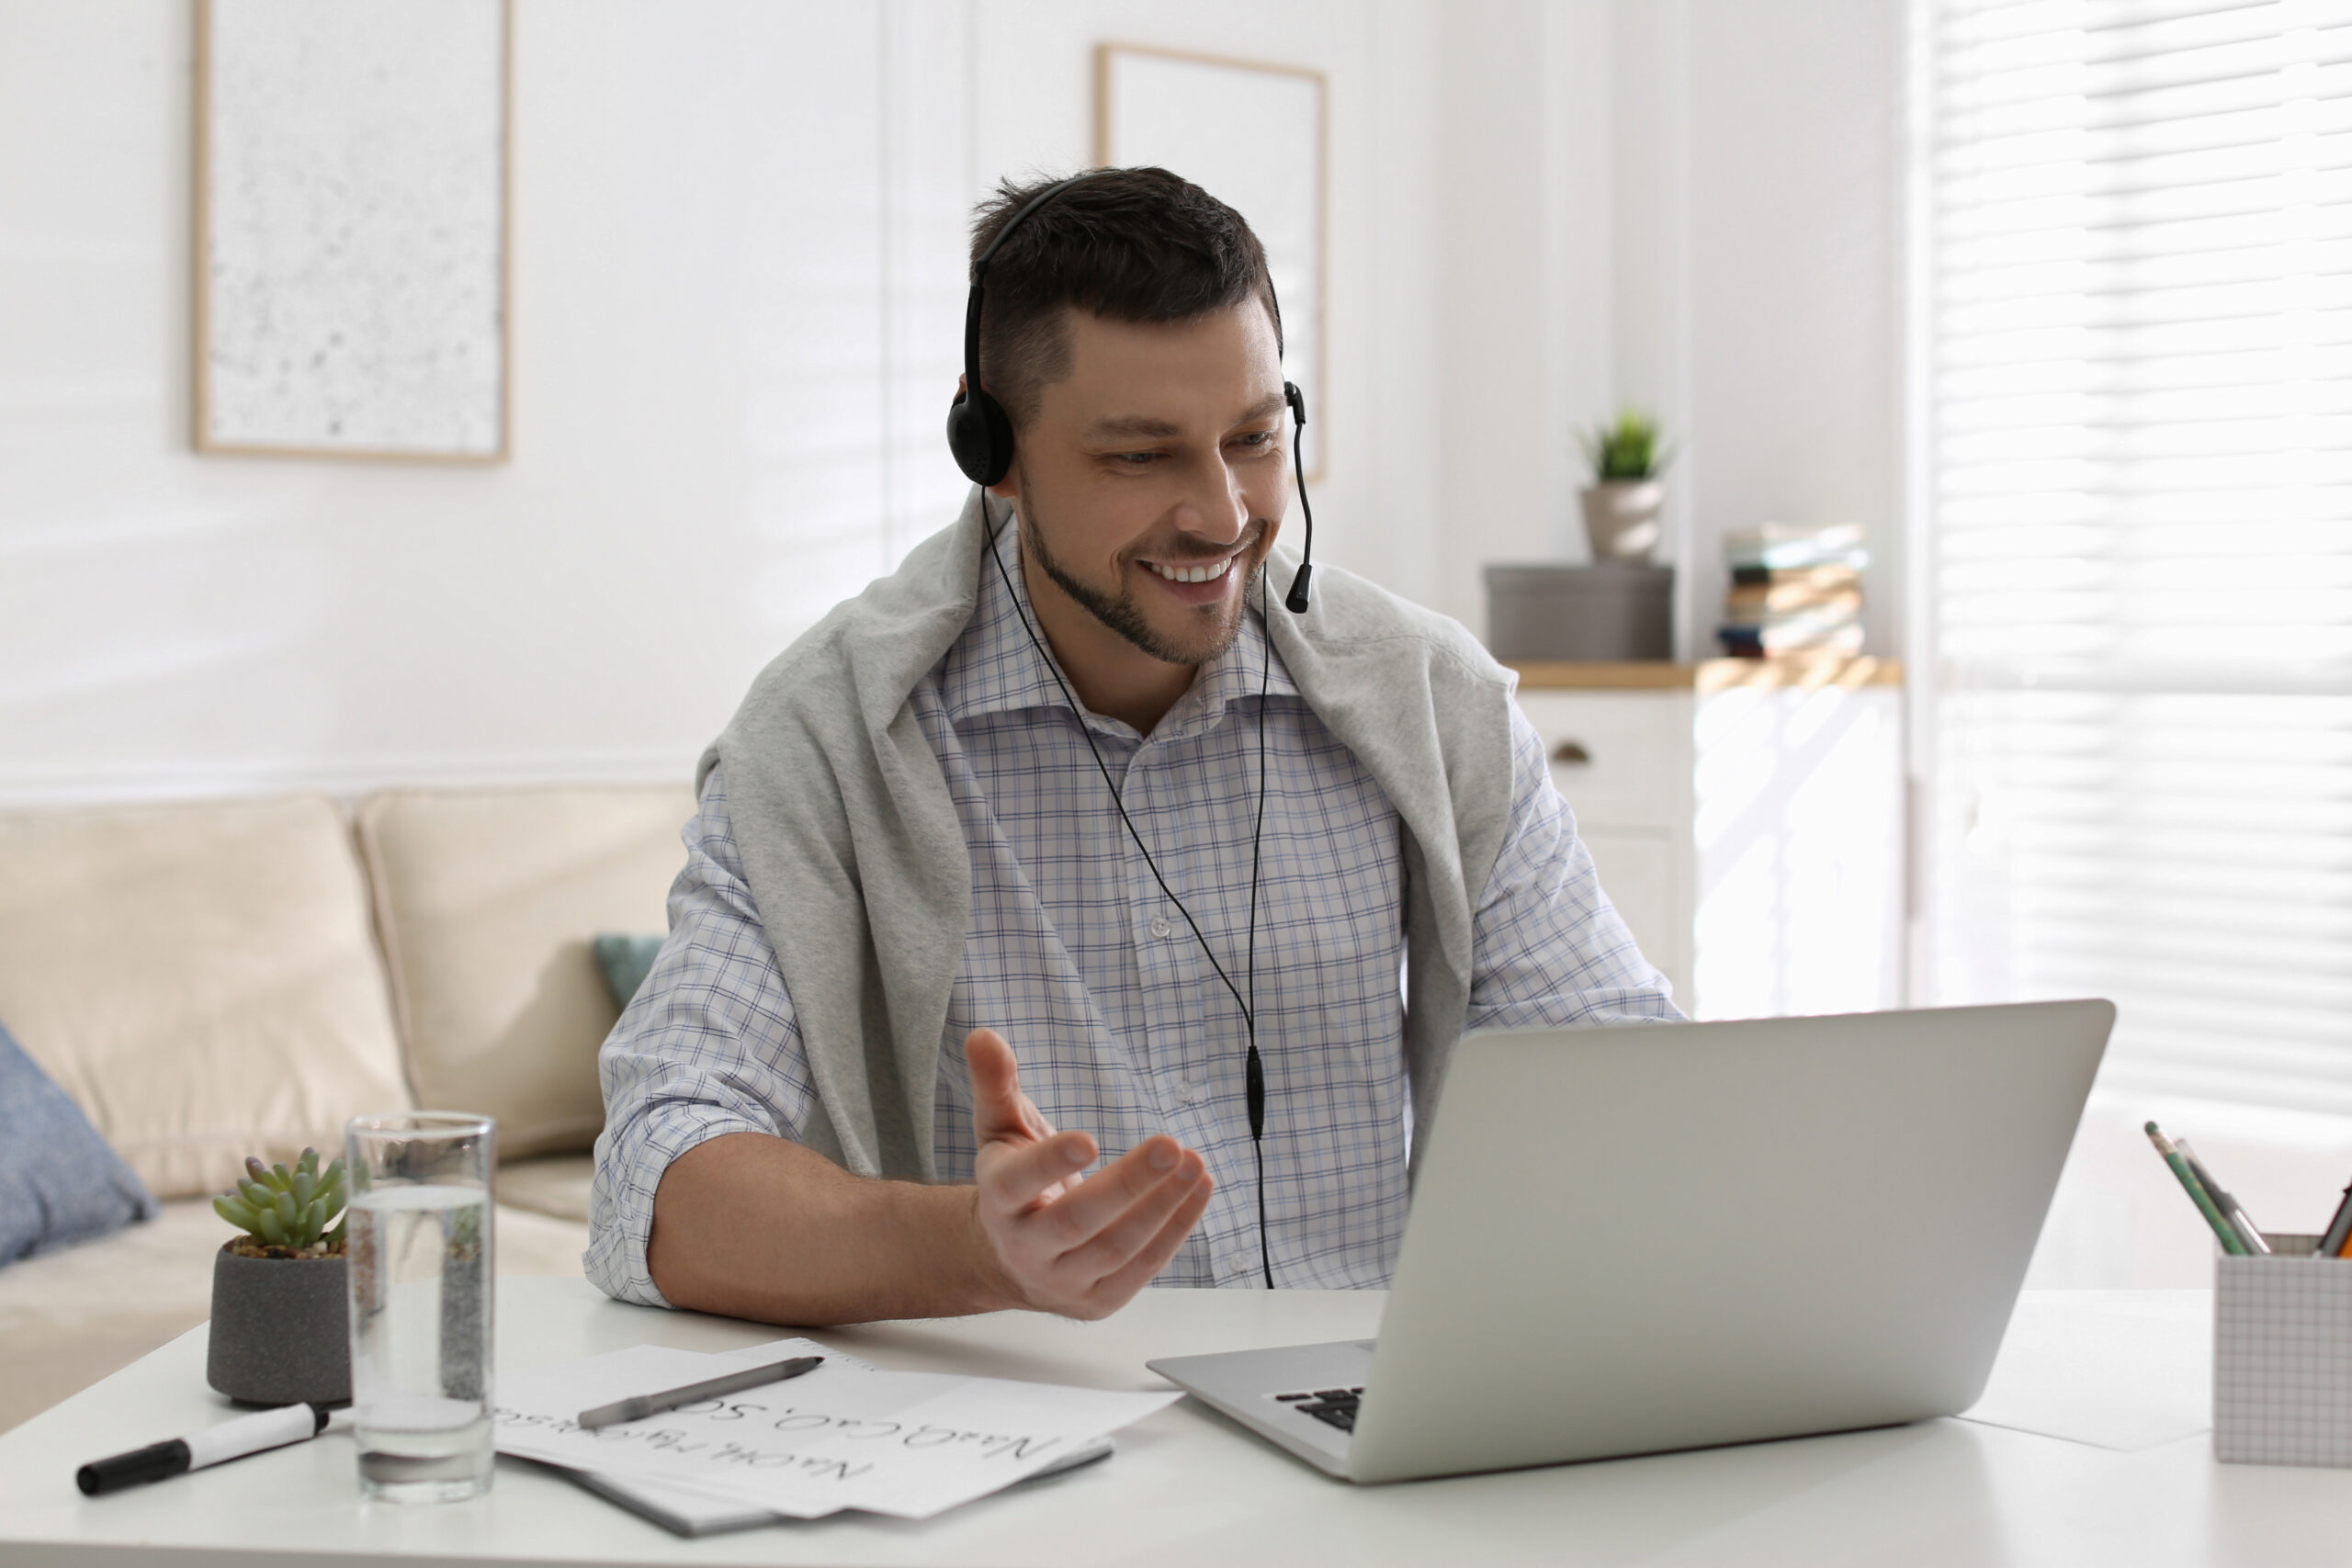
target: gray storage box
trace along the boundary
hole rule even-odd
[[[1487,566],[1488,649],[1498,660],[1589,662],[1672,659],[1672,567],[1614,561],[1585,566],[1544,564],[1498,564]]]

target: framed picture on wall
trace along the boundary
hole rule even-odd
[[[1285,341],[1284,370],[1303,389],[1309,415],[1303,450],[1310,479],[1325,474],[1323,433],[1329,428],[1325,355],[1326,219],[1328,186],[1325,77],[1318,70],[1107,42],[1097,47],[1094,160],[1098,165],[1159,165],[1183,176],[1240,212],[1265,248],[1282,313]]]
[[[510,162],[511,0],[198,0],[195,111],[194,445],[202,452],[486,462],[506,457],[510,440]]]

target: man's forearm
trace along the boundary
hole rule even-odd
[[[756,1320],[809,1325],[967,1314],[1019,1305],[997,1271],[974,1211],[975,1189],[865,1179],[789,1140],[741,1132],[702,1143],[669,1165],[657,1190],[646,1263],[655,1284],[673,1305]]]

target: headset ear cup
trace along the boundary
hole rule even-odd
[[[983,483],[991,485],[1004,479],[1012,468],[1015,448],[1014,432],[1009,415],[999,401],[984,389],[978,394],[976,400],[988,431],[991,458],[989,472]]]
[[[1013,446],[1012,425],[1001,404],[984,389],[967,397],[960,391],[951,402],[946,429],[951,450],[961,471],[975,483],[989,487],[1001,480],[1010,469]]]
[[[964,392],[959,390],[952,400],[946,421],[946,433],[952,454],[959,469],[977,484],[988,482],[983,478],[989,457],[984,421],[969,404]]]

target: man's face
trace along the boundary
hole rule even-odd
[[[1240,628],[1245,591],[1277,532],[1288,499],[1286,418],[1276,339],[1263,307],[1251,301],[1191,321],[1136,325],[1069,311],[1070,375],[1044,388],[1038,411],[1018,432],[1015,469],[996,491],[1017,503],[1032,599],[1050,620],[1056,597],[1064,598],[1127,647],[1169,665],[1200,665],[1228,649]],[[1084,658],[1100,637],[1082,637],[1063,656]]]

